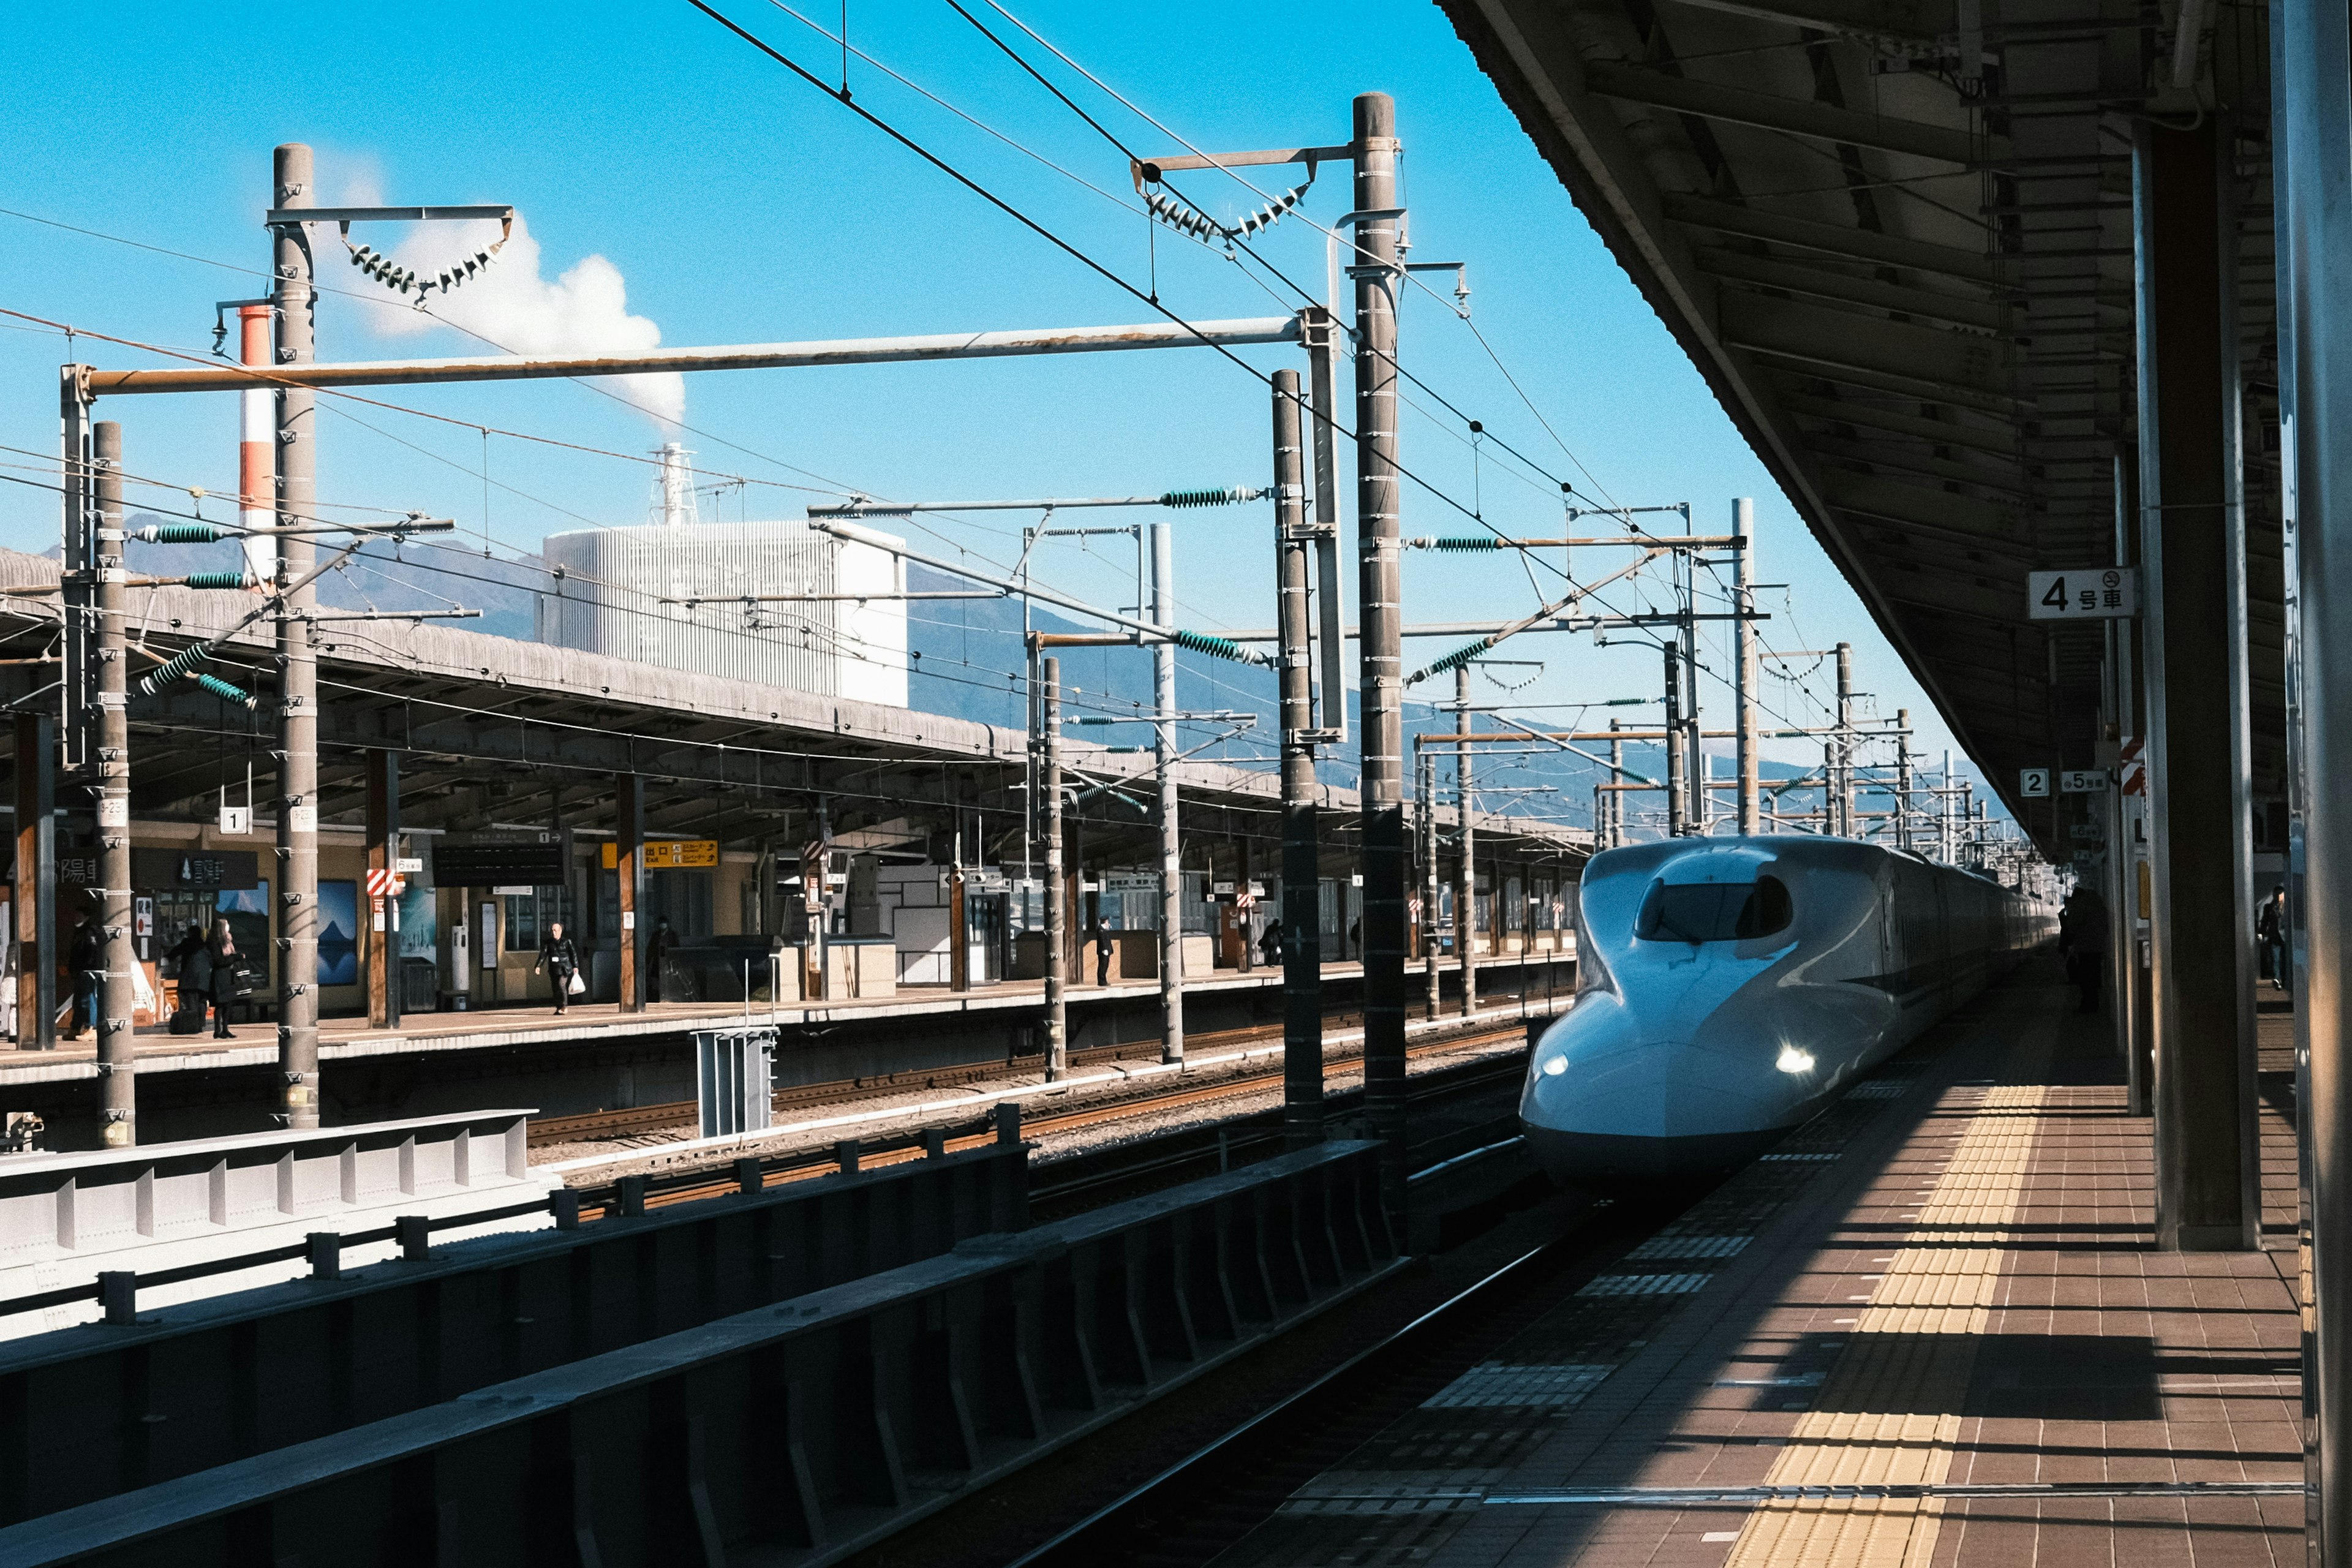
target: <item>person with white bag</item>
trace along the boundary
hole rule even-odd
[[[585,994],[586,986],[580,973],[579,958],[575,944],[565,933],[562,921],[551,922],[546,939],[541,944],[534,972],[543,968],[549,973],[556,1015],[563,1015],[571,997]]]

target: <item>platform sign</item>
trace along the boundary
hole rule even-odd
[[[2138,614],[2137,574],[2135,568],[2091,567],[2066,571],[2034,571],[2028,574],[2029,616],[2033,620],[2126,618]]]
[[[2105,793],[2109,787],[2109,778],[2105,769],[2063,769],[2059,774],[2059,789],[2061,794],[2091,794]]]
[[[2049,796],[2052,792],[2052,770],[2045,768],[2030,768],[2020,771],[2020,795],[2025,798],[2041,798]]]

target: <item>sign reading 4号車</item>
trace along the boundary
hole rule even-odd
[[[2135,568],[2095,567],[2064,571],[2034,571],[2028,574],[2029,615],[2032,619],[2095,619],[2132,617],[2138,614],[2137,574]]]

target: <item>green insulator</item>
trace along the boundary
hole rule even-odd
[[[1492,644],[1484,641],[1465,647],[1444,656],[1427,666],[1423,673],[1424,677],[1445,673],[1465,664],[1488,650]]]
[[[138,686],[140,695],[152,695],[184,678],[208,658],[212,650],[209,643],[197,643],[190,647],[142,678]]]
[[[257,700],[250,694],[223,679],[207,673],[199,673],[194,677],[194,683],[203,689],[225,700],[249,710],[255,707]]]
[[[247,579],[243,572],[206,572],[189,574],[184,584],[191,589],[215,590],[242,590],[247,586]]]
[[[1223,488],[1205,489],[1173,490],[1162,493],[1159,504],[1171,508],[1191,508],[1228,505],[1253,498],[1256,492],[1238,488]]]
[[[1251,655],[1239,645],[1228,639],[1179,628],[1170,632],[1170,638],[1181,647],[1219,658],[1240,662],[1251,662]]]
[[[223,536],[215,525],[204,522],[182,521],[150,525],[138,531],[137,537],[144,542],[162,543],[208,543],[215,542]]]
[[[1505,541],[1496,538],[1485,536],[1450,536],[1437,538],[1432,542],[1434,549],[1441,551],[1463,552],[1478,551],[1498,551],[1506,547]]]

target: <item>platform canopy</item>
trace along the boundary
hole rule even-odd
[[[2132,128],[2136,115],[2181,116],[2167,93],[2184,0],[2151,6],[2061,0],[1440,0],[1480,66],[1921,682],[1948,725],[2016,811],[2019,769],[2097,763],[2102,628],[2030,618],[2027,573],[2116,563],[2117,455],[2129,469],[2136,406]],[[2240,264],[2256,802],[2284,796],[2285,727],[2264,15],[2185,0],[2202,78],[2179,103],[2220,105],[2236,135],[2235,244]],[[2046,839],[2047,812],[2017,812]]]

